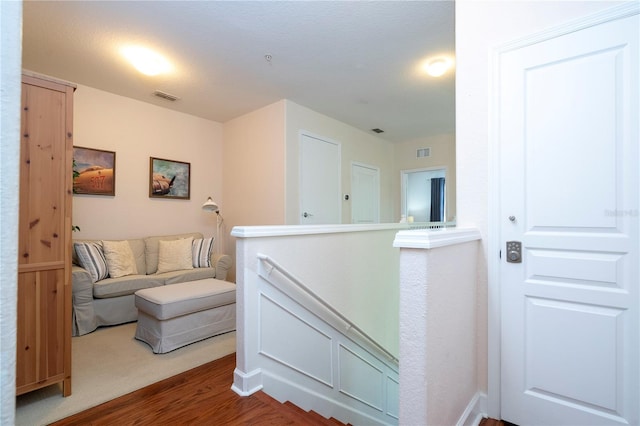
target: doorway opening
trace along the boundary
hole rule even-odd
[[[447,213],[446,194],[446,189],[447,169],[444,167],[436,167],[420,169],[406,170],[401,172],[401,213],[408,223],[421,223],[446,222]]]

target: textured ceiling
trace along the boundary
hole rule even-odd
[[[221,123],[285,98],[368,132],[374,127],[385,130],[379,136],[394,143],[454,131],[454,73],[438,79],[416,73],[418,61],[429,56],[454,52],[454,1],[178,1],[25,1],[23,25],[23,68],[216,121]],[[164,76],[148,77],[141,75],[122,59],[118,49],[127,44],[143,44],[166,56],[175,66],[174,72]],[[178,96],[180,100],[173,103],[151,96],[156,89]],[[265,59],[266,54],[273,55],[270,62]]]

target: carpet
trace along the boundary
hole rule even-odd
[[[175,375],[235,352],[236,346],[236,332],[231,332],[200,341],[165,354],[154,354],[147,344],[134,339],[136,323],[100,328],[94,332],[86,335],[72,338],[72,395],[66,398],[62,397],[60,386],[54,385],[16,397],[16,425],[45,425],[77,413],[161,380]]]

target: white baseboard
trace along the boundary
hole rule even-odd
[[[342,422],[350,424],[378,426],[393,425],[397,425],[397,420],[392,417],[387,417],[383,420],[379,416],[366,414],[361,407],[356,407],[350,406],[349,401],[340,401],[334,397],[316,392],[284,377],[265,371],[263,375],[264,385],[263,391],[275,399],[282,403],[288,401],[306,411],[313,411],[321,415],[326,418],[334,418]]]
[[[477,392],[467,406],[465,410],[458,421],[456,425],[459,426],[477,426],[484,416],[486,418],[487,408],[487,395],[481,392]]]
[[[262,379],[262,371],[259,369],[254,370],[248,374],[235,368],[234,372],[234,381],[231,389],[239,395],[242,396],[248,396],[262,389],[263,388]]]

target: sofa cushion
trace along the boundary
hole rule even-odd
[[[136,264],[137,273],[144,274],[146,273],[145,244],[144,239],[128,239],[129,244],[133,253]],[[102,248],[102,244],[101,240],[74,239],[74,244],[72,250],[72,263],[77,265],[82,266],[79,260],[76,248],[75,243],[85,243],[87,242],[96,243]]]
[[[93,294],[95,298],[100,298],[102,299],[123,296],[132,294],[141,289],[162,286],[164,283],[164,279],[157,275],[144,275],[137,274],[133,275],[129,275],[117,278],[109,278],[95,283],[93,287]]]
[[[189,281],[193,281],[208,278],[215,278],[217,273],[216,268],[195,268],[190,270],[174,271],[155,275],[163,280],[164,284],[166,285]]]
[[[113,241],[103,240],[102,243],[109,271],[109,277],[116,278],[137,273],[136,265],[133,253],[129,242],[125,240],[119,241]]]
[[[159,320],[165,320],[217,307],[231,304],[236,302],[236,284],[214,279],[206,279],[150,289],[146,289],[136,292],[135,305],[139,309]]]
[[[195,239],[204,237],[201,233],[188,233],[184,234],[180,234],[165,236],[155,236],[144,238],[145,246],[146,274],[155,274],[158,268],[159,242],[161,240],[174,240],[191,237]]]
[[[137,274],[146,274],[145,244],[143,239],[130,239],[126,241],[128,241],[134,256],[136,267]]]
[[[206,268],[211,267],[211,257],[213,249],[214,243],[214,238],[201,238],[193,240],[192,248],[192,252],[193,268]]]
[[[94,283],[108,277],[108,270],[105,257],[101,243],[95,242],[81,242],[79,243],[74,243],[74,248],[80,265],[89,272],[91,278]]]
[[[163,240],[159,240],[159,245],[158,268],[156,273],[160,273],[173,271],[188,270],[193,269],[192,256],[192,247],[193,237],[167,241]]]

